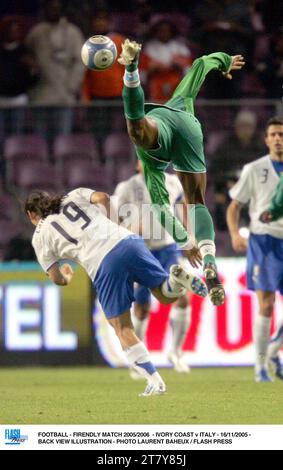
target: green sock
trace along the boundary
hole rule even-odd
[[[122,94],[125,115],[127,119],[134,120],[141,120],[145,116],[144,107],[144,93],[140,83],[138,68],[138,62],[137,60],[126,67],[124,78],[124,86]]]
[[[209,248],[210,247],[209,253],[203,255],[203,261],[205,265],[210,262],[215,264],[215,257],[214,253],[215,251],[215,247],[214,243],[215,237],[214,226],[212,218],[206,206],[201,204],[196,204],[192,210],[195,220],[195,237],[198,243],[201,247],[201,242]],[[205,242],[206,241],[209,243],[205,244]]]
[[[126,65],[125,67],[126,71],[131,72],[133,72],[138,69],[138,58],[136,58],[130,65]]]

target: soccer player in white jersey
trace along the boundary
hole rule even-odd
[[[63,196],[59,195],[51,196],[47,193],[39,191],[30,194],[25,203],[25,211],[32,223],[36,226],[32,241],[38,261],[51,280],[57,285],[64,286],[71,282],[73,274],[70,264],[59,265],[59,260],[66,259],[72,260],[83,266],[91,279],[98,298],[109,322],[117,334],[130,366],[135,368],[148,382],[143,395],[161,394],[166,391],[166,386],[151,361],[147,349],[135,334],[130,315],[130,308],[134,298],[133,286],[135,281],[148,287],[156,298],[163,303],[172,303],[188,289],[195,290],[195,285],[203,296],[207,294],[206,287],[202,280],[188,273],[176,265],[172,267],[169,276],[145,245],[143,239],[110,220],[111,211],[110,198],[106,193],[96,192],[91,189],[79,188]]]
[[[144,237],[145,242],[153,255],[161,264],[165,271],[169,272],[171,265],[178,264],[178,256],[182,255],[177,249],[177,245],[173,239],[169,234],[160,224],[156,217],[142,217],[143,213],[143,209],[146,205],[150,206],[151,200],[145,183],[142,165],[140,161],[137,161],[137,172],[139,173],[118,184],[114,193],[117,198],[117,204],[119,208],[126,204],[132,204],[138,208],[138,226],[132,221],[131,229]],[[186,373],[190,371],[189,366],[183,360],[182,346],[190,323],[190,310],[187,294],[178,298],[171,309],[169,318],[172,331],[172,344],[171,349],[168,354],[168,358],[177,372]],[[143,341],[146,333],[151,305],[151,292],[145,286],[139,285],[135,291],[135,301],[132,319],[137,336]],[[165,173],[166,185],[169,195],[171,206],[183,202],[183,190],[177,175]],[[138,378],[135,371],[131,371],[132,378]],[[131,218],[128,220],[131,225]]]
[[[275,300],[275,294],[277,290],[283,295],[283,219],[268,223],[263,223],[260,219],[261,214],[269,208],[274,192],[280,178],[280,174],[283,170],[283,119],[275,117],[268,121],[266,128],[265,142],[269,150],[269,154],[244,166],[240,179],[230,191],[232,200],[227,210],[227,221],[233,247],[237,252],[246,251],[246,240],[239,235],[239,215],[243,205],[249,202],[250,228],[250,234],[247,253],[247,282],[248,288],[256,292],[259,305],[259,313],[255,319],[254,330],[254,337],[256,357],[255,368],[255,381],[260,382],[268,382],[272,381],[268,371],[268,362],[274,362],[277,377],[283,380],[283,370],[279,358],[278,353],[283,344],[283,321],[279,324],[274,336],[270,342],[270,332],[272,313]]]

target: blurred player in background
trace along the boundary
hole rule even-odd
[[[255,291],[259,304],[259,315],[255,318],[254,331],[254,338],[256,355],[255,370],[255,381],[260,382],[268,382],[272,380],[268,372],[268,359],[275,365],[276,376],[283,380],[283,369],[279,359],[278,353],[283,344],[283,319],[279,325],[270,343],[270,333],[271,321],[275,300],[275,294],[277,290],[283,295],[283,219],[268,223],[263,223],[262,211],[269,209],[274,191],[278,184],[280,174],[283,170],[283,119],[275,117],[267,121],[265,142],[269,150],[269,154],[244,166],[240,179],[230,191],[230,195],[232,199],[227,211],[227,222],[233,247],[238,253],[246,250],[246,240],[239,235],[239,215],[243,205],[249,203],[249,212],[251,221],[247,255],[247,282],[248,288]]]
[[[226,78],[232,79],[230,71],[243,68],[244,62],[243,57],[239,55],[233,57],[221,52],[208,55],[195,60],[191,68],[177,87],[172,97],[165,106],[156,104],[144,104],[144,94],[140,84],[138,68],[138,60],[141,46],[135,42],[127,39],[122,46],[122,52],[118,61],[125,66],[123,98],[129,137],[136,146],[137,154],[143,165],[144,169],[145,181],[153,203],[162,207],[162,211],[157,211],[161,223],[175,240],[186,255],[192,266],[197,267],[203,260],[204,266],[204,273],[210,298],[214,305],[220,305],[224,303],[225,291],[218,277],[215,256],[215,236],[212,218],[205,204],[206,170],[201,125],[194,115],[194,101],[207,74],[214,69],[220,70]],[[195,240],[193,236],[189,236],[182,224],[171,214],[168,192],[166,188],[164,171],[171,161],[183,187],[186,203],[194,205],[193,216],[195,220]],[[176,227],[182,236],[176,237],[175,233]]]
[[[70,264],[59,265],[59,260],[70,259],[83,266],[91,279],[98,298],[109,322],[116,332],[129,363],[148,383],[143,395],[161,394],[166,391],[166,386],[150,359],[149,353],[144,345],[135,334],[130,315],[130,308],[134,298],[134,281],[147,287],[160,302],[166,304],[174,302],[179,296],[183,296],[187,289],[196,290],[204,297],[207,293],[205,285],[201,279],[189,274],[178,265],[172,266],[169,276],[148,249],[141,238],[110,220],[111,210],[110,198],[106,193],[96,192],[91,189],[79,188],[64,196],[60,195],[51,196],[44,192],[34,192],[29,195],[25,204],[25,211],[31,221],[36,227],[32,241],[37,258],[43,269],[54,283],[61,286],[68,285],[74,276]]]
[[[182,253],[178,253],[177,246],[173,239],[160,225],[156,218],[142,217],[142,208],[150,204],[150,198],[145,184],[142,164],[138,160],[137,165],[138,174],[131,177],[126,181],[119,183],[114,194],[118,198],[117,203],[119,208],[125,204],[133,204],[138,207],[139,215],[138,222],[138,226],[131,225],[131,230],[141,235],[145,234],[145,242],[153,255],[160,263],[167,273],[171,265],[178,264],[177,257]],[[182,358],[182,347],[190,322],[190,308],[188,304],[188,297],[185,295],[178,298],[171,309],[169,318],[172,331],[172,346],[167,358],[172,364],[177,372],[189,372],[189,368]],[[140,284],[135,291],[135,300],[132,319],[137,336],[144,341],[148,323],[151,305],[151,295],[150,290]],[[165,177],[171,205],[183,202],[183,192],[181,184],[176,175],[166,173]],[[134,379],[136,375],[134,370],[131,375]],[[155,231],[156,224],[158,227]]]

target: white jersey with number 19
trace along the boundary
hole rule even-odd
[[[33,237],[32,242],[38,261],[45,272],[55,263],[60,260],[65,259],[73,260],[83,266],[92,280],[94,279],[101,262],[108,252],[122,240],[133,233],[109,220],[100,208],[90,202],[91,195],[95,190],[84,188],[79,188],[70,192],[64,198],[61,205],[60,213],[47,216],[45,219],[41,219],[36,227]]]

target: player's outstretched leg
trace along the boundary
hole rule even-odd
[[[126,39],[122,46],[122,52],[118,61],[121,64],[125,66],[124,85],[122,95],[124,105],[124,109],[126,117],[129,120],[138,121],[145,117],[144,104],[144,93],[140,83],[138,67],[139,54],[142,46],[134,41]]]
[[[220,280],[218,275],[215,256],[216,252],[215,241],[215,236],[213,220],[205,203],[206,173],[200,173],[180,172],[176,171],[184,190],[184,193],[187,204],[193,205],[191,212],[191,218],[194,222],[195,238],[196,238],[203,262],[203,271],[210,299],[214,305],[219,306],[224,303],[225,295],[224,288]]]
[[[140,285],[135,290],[135,295],[136,301],[133,308],[131,317],[135,332],[138,338],[143,342],[144,342],[146,332],[149,320],[150,309],[151,305],[150,301],[151,297],[150,290]],[[133,368],[130,368],[129,371],[130,377],[134,380],[141,380],[142,376]]]
[[[149,353],[144,343],[138,339],[134,331],[133,325],[131,320],[130,311],[127,311],[120,315],[109,319],[109,322],[114,329],[128,360],[129,366],[135,369],[143,378],[147,380],[147,385],[145,391],[140,396],[160,395],[166,393],[166,386],[160,375],[151,361]]]

